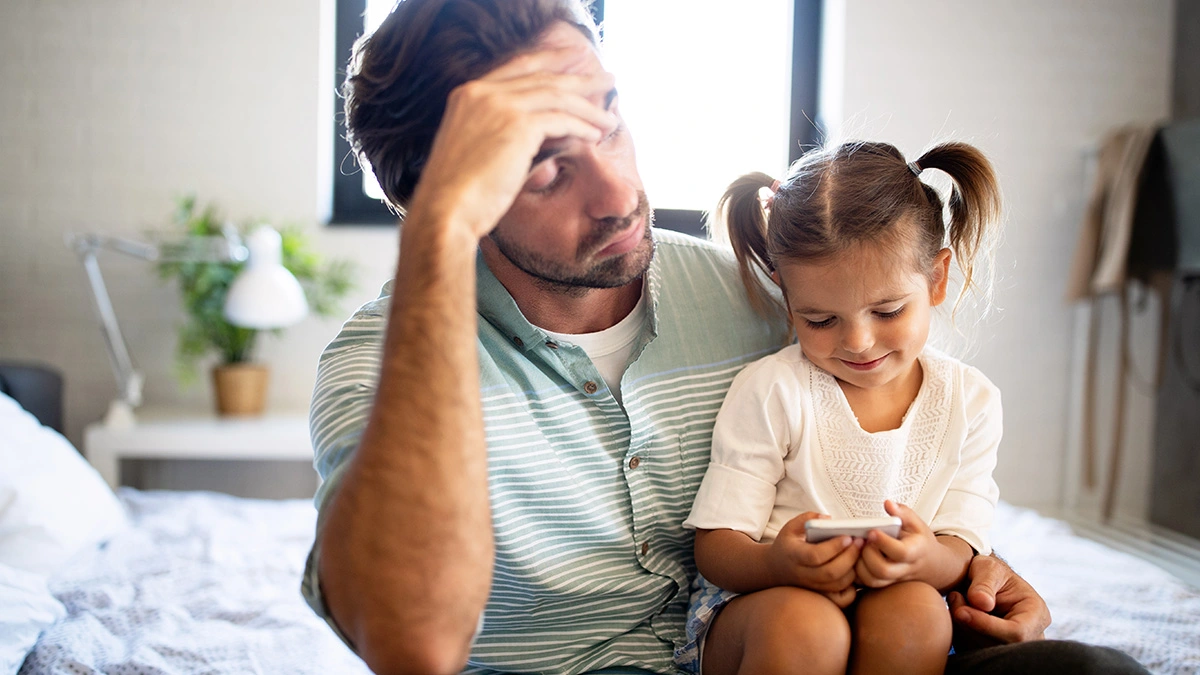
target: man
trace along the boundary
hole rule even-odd
[[[702,241],[650,230],[650,215],[612,78],[599,64],[591,19],[577,0],[405,0],[356,52],[347,86],[347,123],[354,148],[370,162],[390,202],[405,212],[396,277],[379,300],[360,309],[322,356],[312,410],[312,430],[323,484],[317,496],[320,522],[303,589],[311,605],[378,672],[459,673],[470,660],[468,672],[672,672],[672,650],[681,645],[690,578],[695,575],[690,536],[680,527],[706,466],[714,417],[730,381],[743,365],[782,345],[787,330],[755,316],[745,301],[732,256]],[[1097,654],[1078,646],[1038,641],[1050,617],[1037,593],[1003,564],[989,556],[973,562],[968,600],[951,598],[955,618],[999,642],[1018,644],[953,661],[986,673],[986,660],[1018,673],[1032,660],[1093,664]]]

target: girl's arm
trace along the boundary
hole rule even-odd
[[[699,571],[712,583],[724,589],[740,593],[748,593],[776,586],[795,586],[826,593],[838,593],[848,588],[855,579],[855,565],[863,542],[847,536],[808,545],[804,538],[804,523],[819,516],[809,511],[794,518],[785,525],[772,543],[759,543],[743,532],[728,529],[696,531],[695,556]]]

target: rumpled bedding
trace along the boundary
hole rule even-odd
[[[303,602],[299,591],[305,558],[313,536],[316,514],[309,500],[248,500],[206,492],[146,492],[124,489],[119,494],[134,526],[91,555],[50,580],[50,590],[67,609],[67,617],[45,631],[19,671],[20,675],[107,673],[149,674],[166,673],[368,673],[366,667]]]
[[[1162,569],[1142,559],[1073,534],[1067,523],[1039,515],[1034,511],[1000,503],[997,509],[992,545],[1045,599],[1054,619],[1045,636],[1114,647],[1134,657],[1154,674],[1200,674],[1200,589],[1188,585]]]
[[[313,534],[315,512],[307,500],[270,501],[242,499],[204,492],[143,492],[123,488],[120,494],[134,527],[50,580],[50,590],[67,608],[67,616],[44,632],[20,671],[21,675],[108,673],[332,673],[345,674],[368,673],[367,669],[304,604],[298,591],[304,562]],[[1072,534],[1067,524],[1000,503],[993,538],[995,548],[1044,595],[1055,620],[1046,636],[1120,648],[1157,673],[1200,673],[1200,592],[1150,563]]]

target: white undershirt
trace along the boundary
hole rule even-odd
[[[561,343],[573,344],[581,348],[589,357],[608,386],[615,399],[621,404],[620,381],[628,365],[644,323],[645,315],[644,294],[629,314],[614,326],[597,332],[580,334],[568,334],[545,331],[551,337]]]

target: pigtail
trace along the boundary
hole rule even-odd
[[[948,235],[950,247],[964,278],[963,285],[953,307],[956,309],[969,289],[978,291],[987,305],[992,293],[993,261],[1001,224],[1001,194],[997,178],[991,162],[975,147],[961,142],[950,142],[936,145],[909,166],[916,172],[926,169],[935,169],[945,172],[954,182],[947,206],[950,212]],[[933,192],[933,188],[923,184],[926,194]]]
[[[753,172],[740,177],[729,186],[718,202],[715,214],[710,214],[708,228],[714,239],[726,235],[738,262],[740,275],[750,303],[761,316],[771,317],[784,309],[763,284],[763,275],[769,276],[775,271],[768,254],[767,233],[767,213],[759,196],[760,191],[764,188],[770,189],[775,182],[770,176],[760,172]]]

